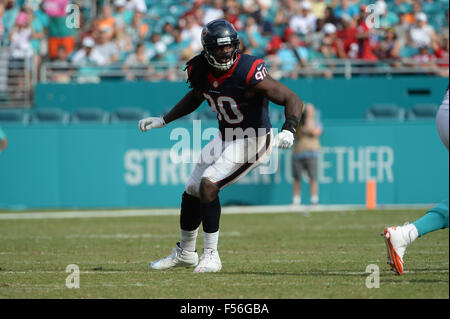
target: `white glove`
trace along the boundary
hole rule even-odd
[[[294,137],[293,133],[287,130],[282,130],[275,138],[275,143],[274,145],[279,148],[286,149],[292,147],[294,142]]]
[[[148,117],[150,118],[146,118],[139,121],[139,129],[143,132],[145,132],[153,128],[161,128],[165,126],[166,124],[163,118],[164,117]]]

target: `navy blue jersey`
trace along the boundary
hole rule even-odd
[[[245,131],[248,128],[253,128],[258,136],[265,134],[270,131],[271,125],[268,113],[268,100],[266,97],[259,95],[250,96],[246,93],[247,89],[262,81],[268,74],[263,60],[256,57],[244,54],[240,54],[232,67],[223,75],[217,78],[209,71],[205,76],[204,83],[203,94],[211,109],[216,112],[219,123],[219,129],[222,135],[222,139],[225,139],[226,131],[227,128],[241,128]],[[188,68],[188,72],[192,71]]]

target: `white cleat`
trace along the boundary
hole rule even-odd
[[[194,269],[194,273],[215,272],[217,272],[221,270],[222,266],[220,258],[217,250],[213,249],[204,249],[203,252],[202,256],[200,257],[200,261],[196,268]]]
[[[404,262],[403,261],[403,257],[405,253],[407,246],[412,242],[404,227],[396,226],[385,228],[385,229],[382,235],[384,237],[387,250],[388,263],[391,267],[398,275],[402,275]]]
[[[198,256],[197,252],[192,252],[184,250],[181,248],[179,243],[177,243],[177,247],[173,249],[173,253],[171,255],[150,263],[150,269],[157,270],[164,270],[176,267],[195,267],[198,263]]]

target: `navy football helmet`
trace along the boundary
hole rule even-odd
[[[225,71],[231,68],[236,61],[238,56],[240,40],[237,32],[232,24],[226,20],[220,19],[209,22],[203,29],[202,32],[201,39],[205,54],[205,56],[209,64],[222,71]],[[226,51],[218,50],[218,47],[232,45],[232,50]]]

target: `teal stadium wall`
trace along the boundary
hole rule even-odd
[[[342,78],[328,79],[317,78],[313,79],[283,80],[282,82],[292,89],[306,101],[314,103],[322,111],[323,119],[363,119],[365,115],[365,110],[374,104],[381,103],[388,103],[395,104],[405,109],[409,109],[416,104],[433,102],[439,104],[448,85],[448,78],[416,76],[400,76],[392,78],[378,77],[360,77],[348,80]],[[35,104],[36,108],[45,107],[58,107],[70,111],[85,107],[99,107],[111,111],[121,107],[140,107],[146,109],[153,115],[159,115],[179,101],[189,89],[185,82],[103,82],[99,84],[55,84],[45,83],[37,84],[35,90]]]
[[[194,133],[193,122],[184,122],[144,134],[138,131],[136,123],[126,124],[76,124],[2,125],[9,141],[9,147],[0,156],[0,208],[14,209],[33,208],[100,208],[141,207],[179,207],[184,185],[195,164],[174,164],[170,159],[170,149],[182,140],[175,135],[171,141],[171,132],[189,134],[192,138],[186,140],[197,150],[208,141],[208,135],[201,142],[201,133],[207,128],[213,128],[209,132],[215,131],[216,123],[203,121]],[[363,204],[365,200],[365,180],[376,179],[378,187],[378,204],[432,204],[448,197],[448,153],[439,138],[434,121],[388,122],[379,123],[362,121],[326,120],[324,124],[323,147],[319,168],[320,195],[322,204]],[[273,154],[272,163],[276,169],[274,174],[261,174],[253,172],[237,184],[223,190],[221,200],[223,204],[247,204],[254,205],[289,204],[291,200],[291,151],[280,151]],[[277,121],[273,126],[279,129],[282,123]],[[303,198],[308,199],[306,184]]]
[[[9,140],[8,148],[0,156],[0,208],[174,207],[179,206],[184,185],[195,164],[175,164],[170,161],[170,148],[179,142],[170,139],[171,130],[176,127],[192,135],[194,131],[191,121],[181,121],[164,129],[143,134],[138,131],[136,123],[86,124],[1,124]],[[306,101],[313,102],[321,111],[324,126],[323,149],[319,162],[320,199],[322,204],[363,204],[365,200],[365,183],[368,178],[377,180],[378,204],[432,204],[448,197],[448,153],[439,139],[434,120],[420,121],[368,122],[364,120],[365,109],[376,103],[393,103],[407,109],[418,103],[440,104],[448,84],[448,78],[418,77],[334,79],[304,79],[283,81]],[[174,105],[188,90],[186,83],[159,82],[155,83],[144,82],[140,83],[108,82],[97,84],[38,84],[35,89],[35,107],[57,107],[70,111],[83,107],[100,107],[109,111],[122,107],[142,107],[157,115]],[[274,174],[264,175],[254,172],[233,187],[224,189],[220,197],[223,204],[290,204],[292,189],[291,151],[281,151],[272,155],[272,164],[278,168]],[[203,129],[217,127],[217,123],[202,121]],[[308,202],[308,189],[305,183],[303,197]],[[197,151],[208,139],[195,143]],[[282,122],[273,122],[274,128],[281,128]]]

